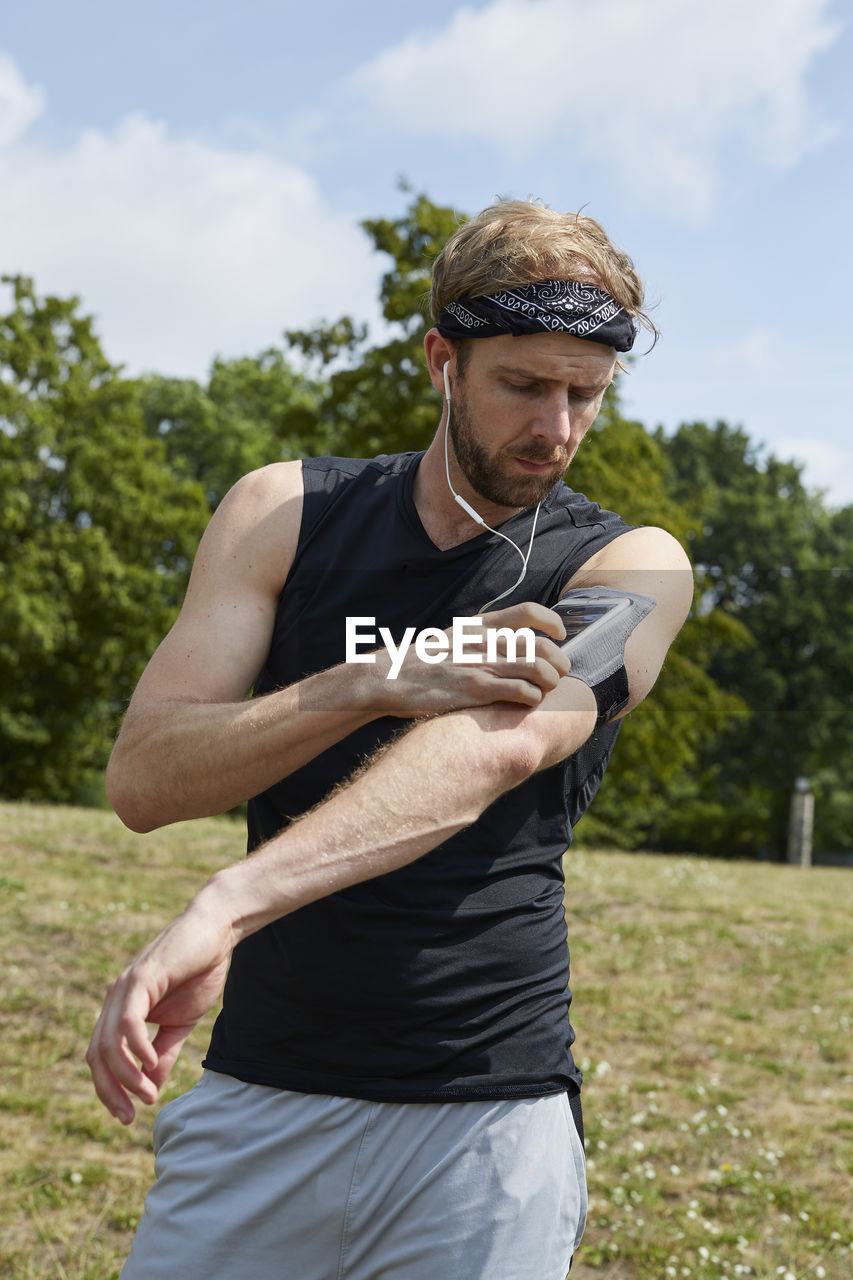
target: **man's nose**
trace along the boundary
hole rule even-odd
[[[570,406],[564,394],[560,394],[548,398],[540,407],[533,428],[534,434],[539,438],[555,445],[567,446],[570,440],[572,432],[572,418]]]

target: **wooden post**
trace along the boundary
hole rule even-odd
[[[812,840],[814,813],[814,798],[808,778],[798,777],[795,781],[791,802],[788,842],[788,862],[806,867],[812,864]]]

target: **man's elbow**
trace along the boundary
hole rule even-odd
[[[518,785],[534,774],[562,761],[579,750],[595,730],[597,717],[595,697],[590,688],[578,679],[565,676],[556,688],[544,697],[537,707],[529,709],[511,735],[504,756],[504,766],[512,786]]]
[[[106,770],[105,787],[107,797],[115,812],[125,826],[132,831],[139,834],[146,834],[165,824],[160,815],[156,813],[137,784],[134,771],[128,762],[118,750],[114,749]]]

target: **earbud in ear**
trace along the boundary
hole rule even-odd
[[[443,367],[443,374],[445,393],[445,397],[448,403],[450,402],[451,398],[448,374],[449,361],[446,361]]]

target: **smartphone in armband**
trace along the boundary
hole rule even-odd
[[[623,594],[608,596],[591,591],[585,594],[575,591],[568,597],[562,599],[552,608],[560,615],[566,630],[566,639],[560,643],[560,648],[571,657],[573,650],[577,648],[581,641],[585,643],[593,639],[597,631],[609,630],[612,623],[616,621],[619,614],[630,610],[632,603],[631,597]]]
[[[625,664],[625,643],[637,624],[655,608],[656,603],[651,597],[604,587],[597,589],[572,589],[552,607],[563,621],[567,636],[559,645],[571,660],[571,674],[587,683],[595,694],[598,713],[597,726],[606,723],[624,710],[629,701],[629,684]]]

